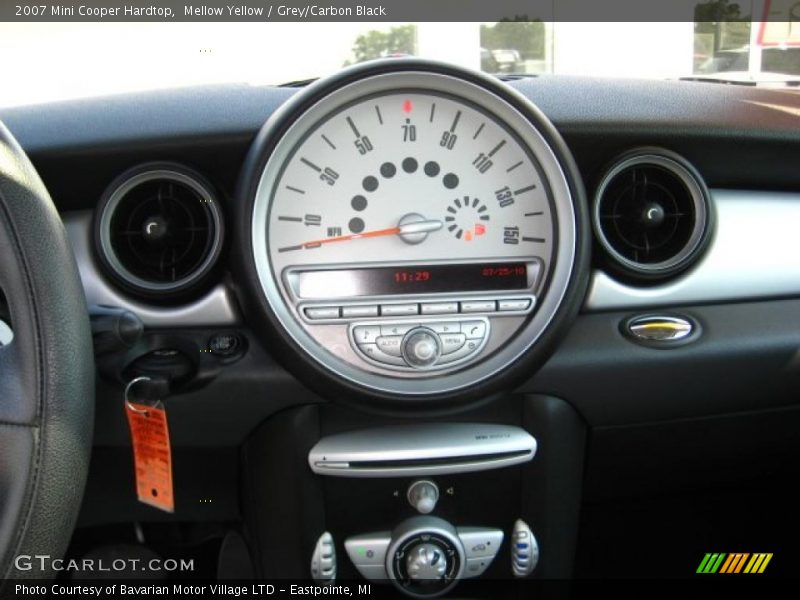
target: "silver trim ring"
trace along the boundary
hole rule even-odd
[[[592,223],[597,239],[611,258],[625,268],[636,273],[652,275],[667,274],[686,265],[700,246],[705,234],[708,222],[709,202],[703,186],[692,172],[677,160],[666,154],[661,154],[656,150],[650,150],[628,156],[615,163],[603,177],[595,194],[592,215]],[[659,167],[677,176],[690,194],[695,210],[695,224],[688,242],[680,252],[668,260],[650,264],[633,261],[619,253],[608,240],[600,220],[600,206],[607,187],[621,172],[638,165],[645,165]]]
[[[127,283],[144,291],[164,293],[176,290],[196,282],[207,273],[218,257],[222,241],[222,219],[220,210],[215,196],[208,186],[194,177],[168,168],[157,168],[132,175],[114,189],[102,210],[99,225],[99,243],[101,251],[110,268]],[[196,193],[208,207],[214,230],[212,245],[201,265],[184,278],[170,283],[158,283],[146,280],[133,274],[122,264],[113,248],[111,237],[111,220],[118,205],[129,192],[141,184],[158,180],[172,181],[186,186]]]

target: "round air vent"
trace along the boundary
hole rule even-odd
[[[608,254],[613,265],[628,273],[641,277],[658,278],[676,274],[691,265],[706,242],[710,228],[711,212],[707,188],[696,170],[680,156],[661,149],[639,149],[624,156],[606,173],[597,190],[593,217],[595,232],[600,243]]]
[[[183,292],[200,283],[213,267],[221,249],[223,232],[221,213],[211,187],[201,176],[179,165],[167,164],[150,164],[139,167],[124,174],[109,187],[96,213],[95,221],[96,245],[101,260],[118,282],[131,291],[150,296],[164,296]]]

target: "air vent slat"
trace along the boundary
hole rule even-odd
[[[630,153],[618,161],[608,172],[599,185],[595,199],[594,216],[595,233],[614,266],[630,274],[651,277],[661,277],[675,274],[689,266],[706,238],[710,211],[707,191],[698,174],[684,159],[668,151],[647,149]]]
[[[127,288],[148,295],[176,294],[194,286],[210,271],[220,251],[222,235],[222,221],[218,206],[210,186],[198,175],[177,165],[147,165],[125,174],[110,187],[98,212],[97,223],[98,250],[103,261],[115,277]]]

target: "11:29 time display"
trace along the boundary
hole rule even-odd
[[[403,270],[394,272],[394,282],[400,284],[431,281],[431,272],[428,270]]]

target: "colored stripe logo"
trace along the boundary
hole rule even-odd
[[[706,553],[696,571],[699,574],[737,574],[741,573],[750,574],[760,574],[764,572],[767,566],[773,557],[773,553]]]

